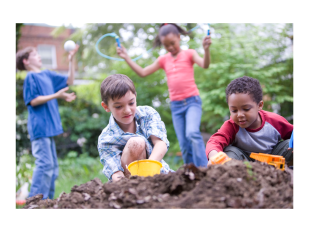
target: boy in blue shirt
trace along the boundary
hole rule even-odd
[[[102,82],[100,91],[102,100],[101,104],[106,112],[111,112],[109,123],[103,130],[98,139],[98,149],[101,163],[104,165],[103,172],[110,181],[117,181],[123,177],[129,177],[130,173],[126,167],[133,161],[144,159],[149,159],[159,161],[162,163],[161,173],[167,173],[172,171],[167,163],[163,159],[169,147],[169,142],[167,138],[165,126],[157,111],[151,107],[147,106],[136,106],[136,91],[132,80],[125,75],[119,74],[115,74],[108,77]]]
[[[77,44],[75,49],[69,53],[68,57],[69,61],[69,71],[68,75],[64,75],[47,70],[41,71],[41,58],[34,47],[27,47],[17,52],[16,57],[16,65],[18,70],[27,70],[28,72],[24,81],[23,92],[24,100],[28,110],[28,122],[27,127],[30,138],[33,156],[36,158],[35,164],[36,166],[33,173],[32,182],[29,197],[39,194],[43,194],[43,199],[54,199],[55,181],[58,175],[58,165],[55,144],[53,136],[63,133],[58,107],[57,99],[63,99],[69,102],[73,101],[76,97],[74,93],[67,93],[68,85],[72,85],[74,80],[74,64],[73,59],[79,47]]]

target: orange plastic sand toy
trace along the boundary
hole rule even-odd
[[[285,170],[285,158],[282,156],[273,155],[261,153],[251,153],[250,157],[261,162],[264,162],[277,168],[283,171]]]
[[[223,152],[219,152],[218,154],[211,158],[210,159],[211,164],[223,164],[231,160],[231,158],[230,158]]]

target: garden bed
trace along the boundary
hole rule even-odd
[[[51,209],[64,208],[114,208],[118,209],[123,208],[200,208],[208,209],[231,208],[293,208],[293,180],[292,171],[286,167],[286,171],[277,170],[272,166],[258,162],[245,162],[233,160],[222,165],[214,165],[207,168],[197,168],[193,165],[187,165],[182,167],[174,173],[156,175],[152,177],[143,177],[133,176],[128,179],[124,178],[115,183],[108,183],[102,184],[101,180],[96,178],[84,184],[72,187],[70,194],[62,193],[57,199],[51,200],[42,200],[42,193],[27,199],[24,209],[53,208]]]

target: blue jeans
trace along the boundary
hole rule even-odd
[[[205,151],[205,145],[202,137],[200,131],[200,126],[202,111],[201,104],[201,98],[198,96],[194,96],[188,98],[181,101],[173,101],[170,103],[171,107],[173,124],[179,143],[182,154],[183,160],[185,164],[194,163],[194,165],[198,167],[201,166],[206,167],[208,162]]]
[[[45,137],[43,138],[39,138],[31,142],[32,148],[32,155],[36,158],[35,163],[35,167],[32,178],[32,183],[29,195],[31,197],[41,193],[43,196],[43,200],[48,198],[53,199],[55,190],[55,181],[58,176],[58,166],[56,150],[54,139],[51,137]]]

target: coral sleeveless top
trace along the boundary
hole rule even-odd
[[[161,68],[165,70],[168,82],[167,83],[169,92],[170,100],[173,101],[178,101],[186,99],[186,98],[199,95],[199,91],[196,85],[194,78],[194,72],[193,65],[194,63],[192,59],[193,54],[194,50],[192,48],[187,50],[181,50],[177,57],[173,58],[170,52],[158,58],[159,64]]]

